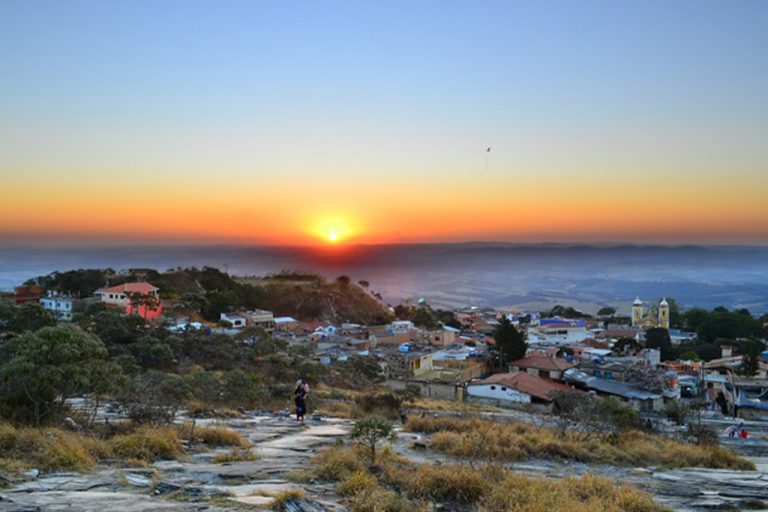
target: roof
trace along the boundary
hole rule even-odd
[[[293,317],[287,316],[285,317],[275,317],[274,320],[275,323],[286,323],[297,322]]]
[[[520,359],[510,362],[509,365],[521,368],[531,368],[540,370],[557,371],[563,371],[573,367],[574,365],[563,359],[560,359],[549,357],[540,353],[531,353]]]
[[[126,293],[138,293],[147,294],[158,291],[158,288],[146,282],[133,282],[129,283],[126,283],[98,290],[102,293],[117,293],[121,292]]]
[[[572,369],[565,372],[565,377],[567,381],[581,383],[591,390],[613,395],[617,395],[628,399],[651,400],[661,398],[662,394],[648,392],[637,389],[623,382],[610,379],[605,379],[591,376],[584,372],[576,369]]]
[[[552,380],[528,374],[524,372],[496,374],[482,380],[471,382],[469,386],[481,385],[500,384],[543,400],[549,400],[549,396],[552,392],[559,391],[573,391],[570,387]]]

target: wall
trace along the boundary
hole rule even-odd
[[[530,403],[531,399],[530,395],[523,393],[511,388],[507,387],[502,384],[494,384],[472,385],[466,387],[466,396],[472,396],[486,398],[504,401],[524,403]]]

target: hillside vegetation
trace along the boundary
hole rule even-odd
[[[228,274],[211,267],[197,268],[173,269],[163,272],[145,269],[135,274],[116,274],[112,269],[85,269],[54,273],[31,280],[40,284],[47,290],[84,297],[89,296],[98,288],[139,280],[145,281],[159,288],[162,299],[175,299],[191,310],[200,311],[207,320],[216,321],[221,313],[239,309],[265,309],[273,312],[277,316],[292,316],[301,321],[325,321],[337,323],[346,322],[365,324],[376,324],[387,323],[391,318],[385,306],[365,290],[344,275],[330,282],[317,275],[286,272],[259,278],[236,279]]]

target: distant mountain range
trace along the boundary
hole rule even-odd
[[[747,307],[754,313],[768,312],[768,246],[702,246],[527,244],[478,242],[474,243],[403,245],[368,245],[320,248],[229,246],[35,246],[7,245],[0,248],[0,289],[8,290],[33,276],[78,268],[114,268],[150,267],[162,270],[178,267],[213,266],[237,275],[262,275],[287,269],[315,272],[329,278],[344,274],[355,280],[365,280],[390,303],[395,304],[403,298],[425,297],[434,305],[444,307],[471,305],[543,310],[558,304],[577,306],[590,312],[609,304],[628,314],[631,302],[637,296],[653,302],[663,296],[675,298],[682,307]]]

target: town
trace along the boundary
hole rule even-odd
[[[602,396],[613,396],[642,413],[660,413],[677,401],[705,400],[704,407],[732,418],[768,419],[768,353],[764,345],[766,325],[745,311],[733,313],[720,311],[723,333],[719,333],[715,319],[706,324],[695,316],[705,312],[694,310],[685,321],[699,321],[699,325],[684,325],[680,311],[665,298],[655,301],[627,300],[623,311],[608,307],[592,315],[558,305],[549,312],[520,311],[473,307],[438,312],[442,322],[424,299],[403,301],[395,307],[381,303],[382,310],[392,318],[388,323],[363,325],[351,322],[276,316],[273,311],[243,308],[221,311],[217,321],[210,321],[179,299],[164,297],[160,289],[144,279],[150,269],[133,269],[120,276],[121,284],[99,288],[86,298],[74,297],[72,291],[47,290],[39,284],[20,285],[7,297],[18,305],[37,302],[59,322],[69,322],[90,306],[97,305],[124,315],[133,315],[176,334],[193,330],[236,337],[248,327],[257,327],[267,334],[290,345],[308,348],[311,359],[329,367],[355,356],[369,358],[378,366],[384,384],[393,390],[416,389],[421,396],[508,407],[523,405],[551,406],[554,391],[579,390]],[[740,316],[750,324],[741,332],[733,329],[733,316]],[[493,336],[506,334],[512,326],[512,340],[496,340]]]

